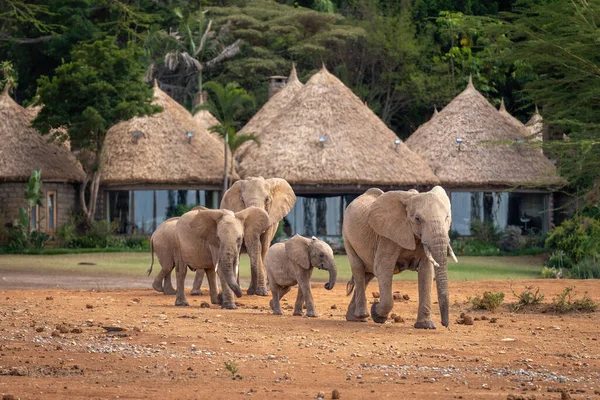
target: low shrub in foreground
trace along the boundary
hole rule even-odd
[[[587,292],[585,292],[582,298],[573,300],[572,295],[574,292],[574,287],[567,287],[551,301],[552,303],[547,311],[559,313],[580,312],[594,312],[598,307],[598,303],[594,302],[589,296]]]
[[[504,300],[505,294],[501,292],[499,293],[484,292],[482,297],[478,296],[472,298],[468,298],[469,302],[471,302],[473,309],[477,309],[493,311],[502,305]]]
[[[525,307],[541,304],[544,301],[545,297],[540,291],[539,286],[534,293],[533,286],[526,286],[524,291],[518,294],[513,290],[511,285],[511,290],[514,295],[518,298],[518,302],[512,307],[513,311],[517,311]]]

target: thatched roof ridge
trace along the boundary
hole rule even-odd
[[[38,131],[30,126],[31,121],[35,115],[19,105],[8,95],[8,84],[0,96],[0,155],[0,181],[27,181],[33,170],[41,169],[43,181],[58,181],[81,182],[86,178],[81,166],[73,154],[66,148],[49,142],[47,137],[42,136]]]
[[[207,130],[212,127],[220,124],[216,117],[215,117],[207,110],[200,110],[195,114],[194,115],[194,119]]]
[[[531,140],[536,141],[543,141],[543,118],[540,114],[536,104],[534,113],[529,120],[525,125],[528,129]]]
[[[415,131],[407,140],[406,144],[425,159],[443,184],[452,187],[534,186],[540,187],[561,182],[554,166],[538,149],[519,143],[529,135],[524,125],[519,122],[520,126],[497,110],[469,82],[465,90],[454,99],[435,117]],[[456,138],[462,138],[464,142],[458,146]]]
[[[289,103],[303,86],[303,84],[298,80],[295,64],[293,66],[285,86],[282,88],[266,102],[263,106],[239,132],[243,134],[248,134],[252,133],[260,136],[263,128],[279,115],[279,113],[286,109]]]
[[[252,147],[241,161],[237,171],[244,177],[253,176],[276,177],[284,178],[293,185],[385,185],[398,186],[431,185],[439,182],[425,162],[400,141],[396,149],[395,141],[397,137],[357,96],[338,79],[324,68],[313,76],[270,124],[261,130],[260,139],[261,145]]]
[[[523,133],[526,137],[528,134],[523,131],[524,124],[516,118],[509,113],[506,109],[503,97],[498,111],[503,117],[517,128],[519,132]]]
[[[107,133],[102,160],[102,175],[101,182],[105,185],[144,185],[160,184],[183,185],[216,185],[222,183],[224,158],[222,141],[199,124],[188,111],[159,88],[155,82],[154,91],[154,103],[163,107],[163,111],[150,116],[138,117],[120,123],[112,127]],[[188,130],[194,133],[190,143],[187,134]],[[235,173],[233,179],[238,178]]]

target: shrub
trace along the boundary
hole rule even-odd
[[[574,287],[566,287],[563,291],[554,298],[549,308],[552,311],[557,313],[580,312],[593,312],[598,308],[598,304],[593,301],[585,291],[583,298],[572,300],[571,296],[574,292]]]
[[[99,221],[94,221],[88,231],[82,235],[74,237],[69,244],[69,247],[74,248],[104,248],[109,247],[113,240],[113,236],[117,228],[116,224],[103,220]]]
[[[479,309],[493,311],[503,304],[505,294],[501,292],[499,293],[484,292],[483,297],[477,296],[473,298],[468,299],[471,303],[474,309]]]
[[[559,269],[565,268],[570,268],[572,265],[572,261],[563,250],[558,250],[553,252],[550,257],[546,263],[547,267]]]
[[[556,279],[561,277],[562,273],[562,269],[557,269],[554,267],[547,267],[547,266],[542,269],[541,273],[541,277],[544,279]]]
[[[521,228],[517,226],[507,226],[501,237],[499,246],[502,251],[509,252],[514,252],[519,250],[525,247],[526,239],[522,236],[521,232]]]
[[[577,264],[571,269],[571,278],[578,279],[596,279],[600,278],[600,259],[587,258],[581,261]]]
[[[542,303],[546,297],[540,293],[539,286],[535,292],[532,292],[533,286],[526,286],[524,291],[519,294],[515,293],[511,286],[511,290],[518,299],[518,303],[513,307],[513,311],[517,311],[523,307],[535,305]]]
[[[451,242],[451,246],[457,255],[495,255],[500,253],[499,248],[495,245],[482,242],[478,239],[474,238],[461,238]]]
[[[485,222],[478,220],[472,220],[470,227],[472,237],[478,240],[483,243],[493,245],[495,246],[498,242],[500,238],[500,233],[496,226],[491,222]]]
[[[545,243],[545,247],[552,251],[562,250],[567,257],[575,263],[587,258],[600,258],[600,219],[578,216],[576,216],[571,219],[566,220],[550,234]]]

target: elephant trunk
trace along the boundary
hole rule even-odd
[[[434,264],[434,270],[435,274],[438,299],[443,327],[449,327],[449,297],[448,284],[447,261],[447,252],[449,240],[443,240],[436,241],[430,249],[433,259],[436,261],[437,265]]]
[[[235,271],[236,266],[239,261],[237,255],[231,256],[221,257],[219,262],[219,266],[218,273],[223,275],[222,276],[227,283],[227,284],[234,293],[237,298],[242,297],[242,292],[240,287],[237,281],[237,277]]]
[[[334,288],[336,282],[337,276],[337,269],[335,265],[334,265],[329,268],[328,267],[329,275],[329,281],[324,285],[325,289],[330,290]]]

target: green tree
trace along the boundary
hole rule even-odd
[[[3,77],[2,82],[4,86],[8,85],[9,91],[14,90],[17,86],[17,74],[13,67],[12,63],[8,61],[2,61],[0,64],[0,71]]]
[[[236,150],[244,143],[248,141],[258,141],[256,134],[238,134],[237,131],[240,127],[240,118],[254,106],[254,99],[242,88],[236,82],[231,82],[224,86],[217,82],[206,82],[206,87],[209,93],[209,102],[193,110],[206,109],[221,123],[209,129],[216,132],[224,138],[224,154],[225,158],[224,167],[224,193],[229,186],[228,181],[228,176],[233,170],[234,161],[233,156]],[[228,162],[228,147],[232,155],[232,159]]]
[[[80,202],[86,221],[90,226],[94,216],[101,172],[100,157],[104,144],[104,139],[109,128],[121,121],[137,116],[150,114],[160,111],[160,107],[151,104],[153,93],[151,88],[142,82],[144,67],[141,62],[142,52],[132,44],[120,49],[114,42],[114,38],[109,38],[89,44],[81,44],[72,52],[72,61],[57,67],[53,79],[43,76],[39,80],[39,101],[45,105],[32,123],[42,134],[60,136],[59,140],[68,139],[86,171],[87,178],[80,188]],[[85,193],[89,185],[89,194],[87,203]],[[64,126],[67,130],[56,130]]]

